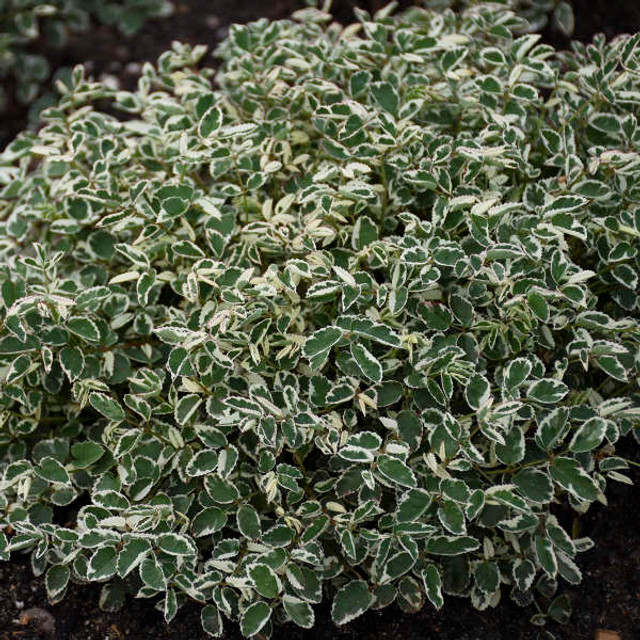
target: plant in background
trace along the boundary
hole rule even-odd
[[[443,604],[445,593],[469,597],[478,609],[496,606],[505,594],[523,606],[538,600],[537,622],[567,619],[569,604],[556,585],[582,579],[576,556],[594,543],[564,530],[555,514],[564,504],[581,514],[603,497],[609,481],[628,482],[623,451],[638,436],[640,344],[637,280],[640,230],[640,133],[634,113],[640,102],[640,34],[557,53],[535,35],[513,36],[523,21],[503,5],[487,3],[457,14],[415,8],[394,17],[391,6],[344,28],[319,9],[301,10],[290,20],[235,26],[217,53],[224,60],[213,85],[211,68],[197,69],[206,50],[178,44],[143,70],[136,92],[114,91],[74,71],[72,88],[46,114],[47,126],[17,138],[0,157],[0,372],[1,557],[29,552],[34,572],[43,575],[51,602],[60,601],[69,582],[104,582],[100,605],[111,610],[123,604],[126,593],[155,599],[169,622],[186,599],[201,601],[203,628],[219,637],[224,619],[237,620],[244,635],[270,635],[275,623],[315,624],[313,605],[329,598],[337,625],[396,601],[405,612]],[[107,99],[125,113],[121,119],[101,109]]]
[[[575,20],[572,4],[569,0],[494,0],[495,2],[505,4],[513,8],[519,17],[523,18],[527,22],[520,27],[529,32],[537,32],[542,30],[550,24],[552,28],[559,31],[566,36],[571,36],[574,30]],[[424,0],[424,4],[429,8],[438,9],[450,8],[457,9],[465,8],[478,4],[480,0]]]
[[[518,4],[519,10],[530,25],[531,30],[535,31],[539,31],[551,24],[552,28],[559,31],[566,36],[572,36],[575,25],[575,17],[571,2],[564,0],[521,0]]]
[[[134,35],[146,20],[153,17],[167,16],[172,6],[165,0],[128,0],[120,1],[86,0],[50,0],[45,3],[34,0],[0,0],[0,80],[5,81],[10,77],[15,84],[15,97],[18,102],[25,104],[33,102],[41,92],[43,84],[50,75],[50,68],[45,56],[31,50],[34,43],[41,40],[49,46],[62,47],[66,42],[70,32],[82,32],[88,29],[92,18],[103,24],[115,25],[124,35]],[[6,93],[0,91],[0,111],[7,99]]]

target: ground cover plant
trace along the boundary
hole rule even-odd
[[[624,481],[628,461],[615,453],[621,439],[637,438],[639,342],[637,289],[640,185],[637,119],[640,36],[627,36],[559,53],[523,31],[522,19],[499,4],[482,4],[459,13],[414,9],[395,16],[392,6],[343,29],[319,8],[296,13],[293,20],[234,27],[218,52],[223,62],[217,74],[202,64],[205,48],[177,44],[143,72],[136,92],[114,91],[74,70],[73,85],[46,114],[47,126],[14,141],[0,157],[1,355],[1,557],[27,552],[53,603],[61,599],[70,580],[104,582],[100,605],[110,609],[123,605],[127,593],[156,599],[168,622],[187,598],[201,602],[204,631],[220,636],[225,619],[237,620],[244,635],[269,635],[279,621],[313,626],[313,605],[328,597],[337,625],[395,601],[406,611],[442,605],[447,594],[468,596],[479,610],[496,605],[505,594],[525,606],[541,596],[551,603],[534,620],[565,619],[570,608],[557,583],[580,581],[579,554],[593,543],[562,528],[554,510],[564,502],[580,513],[604,498],[607,482]]]

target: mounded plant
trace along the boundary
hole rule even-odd
[[[415,8],[394,17],[391,6],[344,29],[319,9],[303,10],[289,20],[233,27],[218,53],[223,62],[217,73],[202,64],[205,49],[177,44],[154,65],[145,64],[136,92],[114,91],[74,71],[72,88],[46,114],[46,127],[18,137],[0,157],[0,335],[1,415],[0,554],[30,553],[34,572],[43,575],[51,602],[60,601],[70,580],[103,582],[101,606],[114,610],[128,593],[155,599],[169,622],[187,598],[202,602],[202,626],[211,636],[221,635],[224,619],[238,620],[244,636],[270,635],[276,622],[314,625],[314,604],[330,598],[337,625],[395,601],[406,611],[443,604],[443,594],[468,596],[479,610],[497,605],[503,594],[526,606],[535,599],[556,620],[567,618],[567,597],[552,598],[559,581],[580,582],[579,553],[594,544],[565,530],[557,516],[568,507],[580,513],[604,498],[609,481],[627,482],[623,449],[638,437],[640,172],[640,135],[635,114],[640,100],[640,34],[557,53],[534,35],[514,36],[522,21],[502,4],[486,4],[456,14]]]

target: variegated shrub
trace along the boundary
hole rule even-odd
[[[357,13],[357,24],[343,29],[319,9],[303,10],[287,21],[236,26],[218,50],[223,62],[217,75],[201,64],[205,49],[178,45],[144,68],[136,92],[116,92],[86,78],[81,67],[41,132],[23,134],[0,156],[1,408],[0,554],[31,553],[33,570],[44,577],[52,603],[62,598],[69,581],[103,581],[102,606],[115,609],[128,593],[155,599],[169,622],[187,598],[201,602],[204,630],[220,636],[224,619],[238,620],[244,635],[270,635],[276,622],[314,625],[314,604],[329,598],[338,625],[395,601],[406,611],[443,604],[443,594],[468,595],[479,610],[496,605],[504,593],[524,606],[537,597],[545,608],[559,581],[580,582],[577,554],[593,544],[564,530],[558,518],[563,503],[580,513],[604,498],[608,481],[627,481],[621,448],[632,449],[639,422],[640,317],[637,292],[640,207],[640,34],[557,53],[535,35],[513,36],[521,21],[502,4],[474,6],[461,15],[415,8],[401,15]],[[564,618],[567,603],[563,596],[551,602],[550,616]]]

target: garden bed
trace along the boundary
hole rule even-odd
[[[185,606],[168,629],[150,601],[129,599],[121,612],[107,613],[98,610],[99,586],[72,585],[65,600],[52,607],[48,605],[42,579],[33,577],[27,557],[0,566],[0,640],[43,638],[79,639],[128,638],[204,638],[200,623],[200,605]],[[580,535],[593,537],[596,547],[578,557],[585,578],[579,587],[562,586],[563,592],[571,595],[575,615],[566,627],[553,626],[554,635],[574,639],[591,638],[597,629],[607,628],[616,630],[624,640],[633,638],[635,621],[640,620],[640,551],[638,547],[637,511],[640,506],[637,492],[624,485],[612,485],[608,491],[609,507],[594,506],[578,521]],[[249,21],[261,16],[272,18],[284,17],[303,3],[292,0],[275,0],[266,5],[262,1],[215,0],[208,2],[179,2],[176,15],[169,20],[150,23],[132,40],[123,40],[110,28],[99,28],[90,34],[75,37],[63,52],[50,52],[55,65],[66,66],[87,61],[94,75],[110,74],[125,87],[134,84],[142,60],[153,60],[175,40],[208,44],[211,48],[224,36],[228,23]],[[339,629],[333,627],[327,605],[317,607],[317,625],[310,631],[291,626],[276,633],[275,637],[286,634],[290,640],[323,638],[398,639],[438,638],[461,640],[470,639],[534,638],[538,630],[528,622],[535,610],[521,609],[508,600],[505,589],[504,600],[497,609],[478,613],[466,600],[448,598],[442,612],[437,613],[428,604],[416,615],[402,614],[395,605],[378,612],[373,612]],[[640,6],[622,2],[584,0],[576,2],[576,37],[587,41],[595,32],[602,31],[609,37],[618,32],[640,30]],[[0,128],[0,141],[5,142],[25,125],[25,109],[14,106]],[[27,611],[33,608],[45,609],[54,617],[55,633],[36,621],[32,625],[24,624],[34,614]],[[228,622],[225,638],[241,638],[236,626]],[[337,3],[337,17],[346,19],[348,2]],[[559,34],[549,32],[544,36],[556,45],[565,43]],[[566,524],[575,516],[572,512],[562,511],[558,516]],[[628,473],[637,483],[640,479],[637,468]],[[632,458],[635,445],[629,444],[627,455]]]

